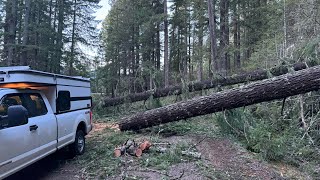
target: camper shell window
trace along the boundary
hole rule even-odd
[[[70,110],[71,106],[71,102],[70,93],[69,91],[60,91],[58,92],[57,105],[57,111],[60,112],[66,111]]]

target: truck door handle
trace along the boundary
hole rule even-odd
[[[38,129],[38,126],[37,125],[33,125],[31,126],[30,127],[30,131],[34,131]]]

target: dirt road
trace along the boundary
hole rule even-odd
[[[32,165],[13,175],[7,178],[6,180],[19,180],[23,179],[38,180],[72,180],[81,179],[78,168],[74,165],[69,162],[72,161],[65,151],[61,151],[61,152],[56,153]]]
[[[72,164],[73,158],[69,156],[67,150],[62,150],[50,156],[26,168],[7,178],[6,180],[19,180],[23,179],[42,180],[74,180],[83,179],[80,174],[80,168]],[[107,127],[106,124],[102,124],[96,123],[98,124],[94,124],[94,129],[87,138],[89,138],[97,132],[101,131]]]
[[[266,162],[257,160],[256,158],[252,157],[250,152],[247,151],[233,142],[225,138],[204,138],[200,136],[170,136],[172,137],[162,139],[162,140],[171,144],[181,144],[179,143],[198,144],[194,147],[202,154],[201,162],[202,160],[203,167],[207,167],[210,171],[214,171],[213,176],[209,176],[199,169],[195,162],[187,162],[173,165],[169,167],[166,176],[168,177],[188,180],[197,179],[263,179],[267,180],[272,179],[285,179],[289,177],[294,177],[298,179],[311,179],[310,177],[298,171],[289,172],[294,169],[288,168],[278,168]],[[60,151],[9,177],[7,180],[21,179],[42,180],[71,180],[86,179],[86,177],[82,177],[81,167],[75,164],[75,159],[71,158],[66,151]],[[125,167],[120,167],[120,170],[126,173],[116,174],[113,179],[123,179],[123,174],[126,174],[126,177],[143,177],[142,179],[159,179],[159,177],[163,177],[163,172],[143,168],[138,164],[129,168]],[[92,134],[87,138],[91,138],[97,133],[108,127],[106,124],[98,124]],[[135,158],[134,161],[139,162]]]

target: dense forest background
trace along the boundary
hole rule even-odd
[[[174,0],[170,1],[144,0],[119,0],[110,1],[112,8],[104,22],[101,37],[102,44],[105,54],[102,61],[107,64],[97,72],[99,82],[96,91],[105,92],[113,96],[130,92],[132,93],[177,84],[184,84],[190,81],[199,81],[233,74],[260,68],[268,68],[280,64],[291,64],[295,62],[310,60],[316,61],[319,50],[319,0],[311,0],[306,1],[298,0],[224,0]]]
[[[1,66],[29,65],[34,69],[51,72],[60,73],[71,75],[78,75],[89,76],[90,68],[93,58],[87,56],[87,49],[93,48],[99,44],[99,31],[95,28],[99,22],[95,20],[93,13],[99,8],[98,4],[100,0],[6,0],[0,2],[0,40],[1,46],[0,50],[1,56]]]
[[[35,69],[72,75],[90,76],[93,80],[93,91],[104,93],[113,96],[137,92],[177,84],[184,84],[191,81],[198,81],[231,75],[259,68],[268,68],[278,64],[291,64],[298,61],[316,61],[319,50],[319,0],[304,1],[300,0],[210,0],[206,1],[198,0],[110,0],[111,9],[104,22],[101,30],[97,29],[99,22],[95,20],[94,13],[99,7],[99,0],[8,0],[0,2],[0,22],[1,66],[20,65],[29,65]]]

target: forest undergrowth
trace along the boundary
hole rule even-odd
[[[91,177],[111,178],[124,177],[149,177],[150,173],[155,177],[160,177],[169,179],[173,177],[170,170],[173,166],[187,163],[190,167],[195,164],[196,172],[204,178],[225,179],[239,176],[240,170],[231,165],[219,169],[215,163],[208,163],[209,159],[205,157],[206,152],[200,142],[213,143],[218,152],[220,146],[227,146],[231,143],[232,148],[225,150],[231,155],[220,155],[226,159],[232,156],[230,162],[238,161],[249,166],[259,162],[263,172],[267,172],[259,178],[278,177],[305,179],[316,179],[320,177],[319,156],[320,135],[319,130],[319,104],[317,98],[317,92],[285,99],[281,101],[269,102],[214,114],[166,124],[133,132],[119,132],[108,128],[97,133],[89,139],[89,152],[76,161],[81,164],[85,161],[93,163],[82,171]],[[187,97],[169,97],[158,100],[149,100],[145,102],[132,103],[106,109],[97,104],[95,108],[95,121],[101,123],[113,124],[123,117],[138,112],[170,104]],[[168,143],[172,144],[165,153],[159,153],[158,149],[153,149],[138,159],[131,157],[113,158],[113,152],[114,148],[129,139],[148,139],[154,143]],[[203,157],[199,159],[191,156],[186,156],[181,153],[189,150],[202,153]],[[240,176],[244,179],[251,177],[240,171]],[[188,98],[199,96],[200,93],[188,94]],[[211,91],[201,92],[203,96]],[[94,98],[98,103],[100,95]],[[230,161],[221,160],[225,163]]]

